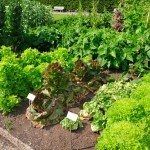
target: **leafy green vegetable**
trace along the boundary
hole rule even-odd
[[[150,148],[149,141],[150,136],[149,136],[148,132],[145,131],[144,128],[147,125],[143,124],[140,126],[137,125],[133,123],[126,121],[121,121],[115,123],[111,125],[113,126],[108,127],[103,131],[102,135],[103,136],[98,139],[98,143],[96,145],[96,150],[114,150],[112,149],[127,150],[132,149],[139,150],[148,149]]]
[[[119,100],[117,101],[108,109],[107,114],[107,124],[108,126],[114,123],[114,122],[118,122],[123,120],[132,122],[136,122],[140,120],[141,119],[146,116],[146,113],[144,107],[141,105],[140,105],[138,101],[133,99],[122,99],[124,100]]]
[[[64,118],[60,123],[64,129],[66,129],[70,131],[77,130],[78,128],[82,128],[83,126],[83,125],[79,118],[78,117],[77,121],[73,121],[67,118]]]
[[[5,114],[6,114],[10,112],[14,109],[14,107],[19,105],[20,100],[17,96],[13,95],[11,95],[5,91],[0,90],[0,111],[2,111],[4,115]]]
[[[137,85],[136,82],[126,82],[122,80],[118,81],[117,81],[110,83],[106,84],[99,88],[96,95],[95,96],[90,102],[85,102],[83,106],[83,110],[87,112],[91,118],[93,118],[92,122],[91,123],[93,127],[94,125],[97,129],[95,131],[104,129],[107,121],[106,113],[109,108],[110,107],[114,104],[113,103],[121,98],[126,98],[130,97],[131,92],[135,89]]]
[[[100,150],[106,149],[104,150],[115,149],[122,149],[120,150],[129,149],[139,149],[137,150],[149,149],[150,147],[149,142],[150,144],[150,93],[150,89],[148,88],[150,85],[150,73],[149,73],[143,77],[139,82],[137,86],[131,94],[131,97],[129,98],[117,100],[117,101],[113,103],[106,113],[107,121],[106,127],[103,132],[102,136],[98,139],[98,143],[96,144],[96,148],[97,150],[102,149]]]

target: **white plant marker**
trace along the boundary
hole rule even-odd
[[[29,93],[27,97],[29,99],[29,103],[32,103],[34,100],[36,96],[34,94],[30,93]]]
[[[27,97],[28,100],[29,98],[29,106],[30,106],[36,97],[34,94],[30,93],[29,93]],[[32,126],[32,123],[30,121],[30,126]],[[31,111],[31,106],[30,109]]]
[[[68,112],[66,118],[67,118],[73,121],[77,121],[78,117],[78,115],[69,111]],[[72,134],[70,129],[70,146],[72,150]]]
[[[67,117],[65,117],[73,121],[77,121],[78,117],[78,115],[69,111],[68,112]]]

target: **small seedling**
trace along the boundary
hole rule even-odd
[[[6,130],[11,131],[13,128],[13,124],[11,120],[7,118],[5,118],[4,121],[4,125],[6,129]]]

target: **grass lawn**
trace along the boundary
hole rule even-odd
[[[71,13],[57,13],[53,12],[54,21],[55,20],[59,20],[69,16],[74,15]]]

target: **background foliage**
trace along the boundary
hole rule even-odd
[[[72,11],[78,10],[79,6],[79,0],[37,0],[40,1],[42,3],[51,5],[52,7],[57,6],[64,6],[66,10],[72,10],[70,11],[74,10]],[[118,0],[101,0],[99,1],[98,2],[98,12],[101,12],[105,10],[103,9],[112,10],[113,7],[117,4]],[[92,9],[92,5],[93,1],[86,0],[80,0],[81,4],[82,4],[83,10],[87,11],[91,11]],[[94,0],[96,2],[98,1]]]

